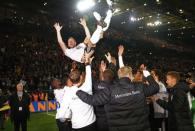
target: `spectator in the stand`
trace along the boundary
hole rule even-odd
[[[39,100],[39,95],[37,91],[35,91],[32,93],[33,99],[33,101],[38,102]]]
[[[23,85],[23,84],[21,83],[17,84],[16,89],[16,93],[14,93],[11,97],[10,95],[9,102],[11,109],[11,116],[10,114],[11,120],[14,124],[14,131],[20,131],[20,126],[22,130],[23,131],[27,131],[27,120],[29,119],[30,115],[29,107],[30,103],[30,99],[27,93],[25,93],[23,89]]]
[[[40,91],[38,95],[39,95],[39,99],[40,101],[44,101],[45,100],[45,96],[44,92]]]
[[[168,131],[194,131],[194,127],[193,125],[191,112],[189,107],[189,103],[187,97],[186,91],[189,87],[184,83],[180,83],[180,77],[179,73],[174,71],[171,71],[167,73],[166,78],[167,79],[166,82],[170,90],[169,93],[168,102],[167,102],[164,100],[162,100],[157,97],[155,97],[156,102],[161,106],[166,109],[168,110]]]

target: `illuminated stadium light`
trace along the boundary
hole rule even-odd
[[[130,17],[130,19],[133,23],[134,22],[138,20],[134,17]]]
[[[181,9],[180,8],[179,13],[183,14],[185,12]]]
[[[147,26],[149,26],[153,27],[154,25],[154,24],[150,22],[151,23],[147,23]]]
[[[157,26],[162,24],[162,22],[161,22],[158,20],[154,22],[155,26]]]
[[[93,7],[94,5],[95,7],[95,1],[93,0],[83,0],[79,1],[77,5],[77,9],[80,11],[84,11],[89,9]]]
[[[130,21],[134,22],[143,20],[144,18],[145,17],[140,17],[136,18],[133,16],[132,16],[128,19],[130,19]]]
[[[151,22],[147,23],[147,26],[153,27],[161,25],[162,23],[162,22],[158,20],[153,23]]]

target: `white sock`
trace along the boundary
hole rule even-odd
[[[104,21],[107,25],[104,29],[103,27],[103,31],[106,31],[108,28],[109,27],[112,16],[112,11],[110,10],[108,10],[106,18],[105,17]]]
[[[101,19],[101,15],[99,13],[95,12],[93,12],[93,14],[97,21],[100,21]]]
[[[102,27],[98,25],[97,28],[93,34],[90,40],[93,44],[95,44],[99,41],[101,37]]]

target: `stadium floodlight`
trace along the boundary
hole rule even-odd
[[[133,22],[137,21],[137,19],[136,18],[132,16],[131,18],[130,16],[130,20]]]
[[[77,5],[77,9],[80,11],[85,11],[93,7],[94,5],[95,7],[95,1],[93,0],[80,0]]]
[[[154,22],[155,26],[161,25],[162,23],[162,22],[158,20]]]
[[[147,27],[148,26],[152,27],[159,26],[163,23],[162,22],[158,20],[153,23],[151,22],[147,23]]]

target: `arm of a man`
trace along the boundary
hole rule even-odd
[[[57,31],[57,36],[58,42],[63,52],[65,53],[67,48],[63,40],[62,41],[62,37],[60,31]]]
[[[146,97],[151,96],[159,92],[159,86],[157,82],[155,81],[151,75],[150,74],[147,78],[146,76],[146,79],[149,83],[149,85],[147,85],[145,84],[143,88],[144,93]]]
[[[77,91],[76,95],[84,102],[90,105],[103,105],[109,102],[110,98],[110,90],[107,88],[104,89],[100,91],[100,92],[93,95],[91,95],[85,92],[81,91],[82,90]]]
[[[122,55],[120,55],[119,57],[118,55],[119,63],[119,68],[125,67],[124,66],[124,64]]]
[[[188,99],[184,97],[187,97],[185,91],[184,92],[181,88],[180,90],[177,90],[177,91],[173,97],[173,99],[171,101],[167,102],[163,100],[158,99],[156,102],[162,107],[165,109],[166,109],[173,112],[175,110],[179,109],[184,105],[185,99]]]
[[[79,89],[85,92],[87,92],[91,94],[92,94],[92,83],[91,70],[91,65],[86,65],[85,70],[86,70],[85,79],[84,83],[83,84]]]
[[[108,64],[108,69],[112,71],[114,74],[115,75],[117,75],[117,69],[115,65],[111,62],[111,63]]]
[[[89,29],[87,25],[83,26],[83,27],[87,38],[91,38],[91,35]]]
[[[124,64],[122,55],[124,54],[124,46],[122,45],[121,44],[118,48],[118,56],[119,64],[119,68],[125,67],[124,66]]]
[[[60,23],[55,23],[54,26],[55,30],[56,28],[57,38],[58,42],[63,52],[65,53],[67,48],[63,40],[60,32],[62,28],[63,27],[58,24]]]
[[[86,37],[90,39],[91,37],[91,35],[88,27],[85,19],[83,18],[81,18],[79,23],[83,26],[86,36]]]

